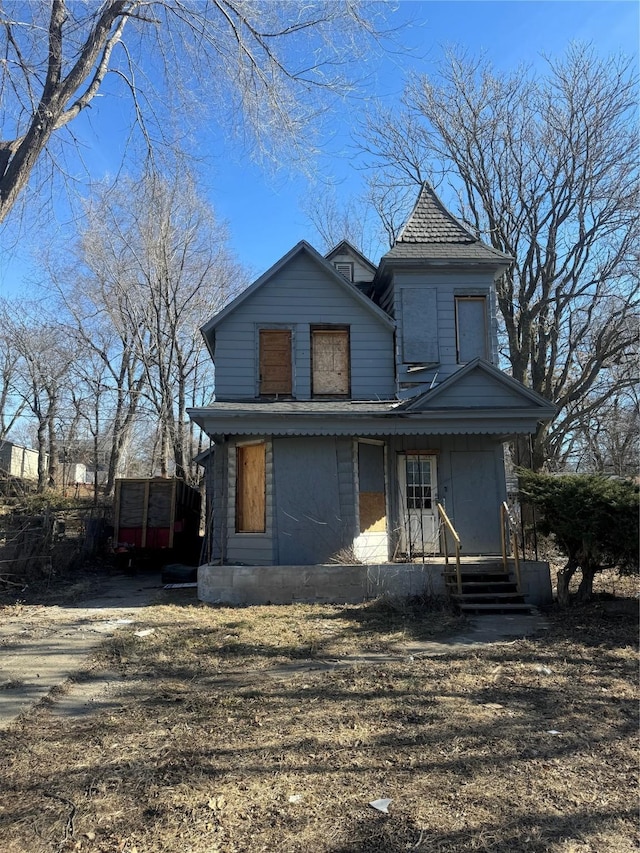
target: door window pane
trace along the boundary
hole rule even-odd
[[[412,509],[431,509],[432,503],[431,470],[431,460],[430,456],[408,455],[406,459],[406,472],[407,508]]]

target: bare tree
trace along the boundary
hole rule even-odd
[[[6,438],[18,421],[26,405],[24,398],[18,393],[22,367],[20,353],[16,345],[14,330],[17,312],[13,305],[8,300],[0,300],[0,441]]]
[[[496,74],[485,61],[450,55],[437,79],[413,78],[406,91],[403,109],[397,114],[380,112],[370,119],[365,142],[378,185],[396,194],[427,179],[438,185],[447,182],[458,198],[460,217],[488,243],[516,259],[498,285],[498,301],[503,321],[505,351],[513,376],[555,402],[562,411],[555,424],[539,428],[531,458],[522,454],[518,461],[538,468],[561,459],[563,443],[584,416],[579,403],[589,398],[592,413],[631,381],[629,375],[610,370],[635,347],[639,289],[636,255],[640,232],[637,142],[637,85],[629,62],[616,58],[599,60],[590,48],[571,46],[561,61],[548,60],[548,74],[536,78],[524,68],[509,74]]]
[[[18,389],[28,409],[36,420],[36,438],[38,454],[38,489],[42,491],[57,484],[59,449],[58,421],[65,392],[65,381],[74,357],[74,348],[71,341],[65,337],[64,329],[51,318],[47,319],[41,305],[20,303],[21,315],[11,331],[13,344],[19,353],[23,370]]]
[[[110,375],[113,448],[107,490],[111,488],[119,459],[143,407],[153,411],[161,440],[160,473],[173,472],[188,480],[197,476],[192,463],[194,435],[186,414],[187,406],[204,404],[213,396],[213,371],[198,327],[236,291],[247,284],[245,274],[229,254],[225,227],[215,219],[213,212],[198,196],[192,178],[182,169],[177,177],[167,180],[152,173],[138,181],[123,178],[116,190],[106,188],[87,205],[86,225],[77,246],[74,271],[64,267],[53,274],[65,309],[71,316],[76,336],[102,360]]]
[[[75,369],[88,375],[86,364],[97,360],[94,375],[101,377],[101,382],[94,390],[94,401],[90,408],[95,409],[100,397],[98,418],[102,424],[102,440],[110,436],[105,490],[107,495],[112,495],[116,477],[122,474],[120,465],[143,401],[147,378],[143,355],[140,351],[138,335],[128,311],[127,295],[120,284],[126,274],[125,264],[101,256],[91,242],[86,247],[81,241],[73,248],[71,265],[68,256],[43,259],[49,282],[55,289],[58,301],[60,319],[65,325],[69,336],[75,341],[78,355]],[[92,266],[85,264],[85,252],[92,253]]]
[[[317,0],[311,3],[256,2],[252,0],[104,0],[100,3],[69,3],[64,0],[27,3],[8,1],[0,9],[0,121],[4,137],[0,142],[0,223],[4,220],[27,185],[38,162],[45,166],[44,179],[64,171],[64,144],[76,142],[72,126],[100,94],[129,95],[134,121],[149,148],[183,130],[186,113],[197,100],[199,114],[208,105],[219,122],[237,131],[249,148],[269,149],[284,162],[309,147],[309,128],[337,95],[344,95],[353,83],[354,58],[371,49],[378,36],[375,23],[379,8],[351,0]],[[172,123],[166,115],[169,104],[180,107],[181,122]]]
[[[367,204],[367,199],[353,197],[343,204],[331,188],[326,188],[325,192],[312,194],[304,202],[305,214],[318,233],[323,251],[328,251],[344,240],[360,250],[367,257],[372,257],[378,250],[381,237],[381,229],[376,214],[376,207]]]
[[[566,468],[580,472],[629,477],[637,477],[640,454],[640,403],[637,376],[637,363],[625,366],[632,369],[632,383],[615,381],[607,383],[614,386],[614,390],[605,403],[601,402],[595,392],[596,405],[592,407],[592,394],[579,402],[574,419],[575,426],[563,444],[562,451]]]

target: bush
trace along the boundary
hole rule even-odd
[[[639,486],[629,480],[623,480],[594,475],[568,475],[554,476],[520,469],[519,473],[521,498],[535,506],[541,515],[540,528],[542,533],[553,536],[558,547],[568,559],[566,565],[558,574],[558,599],[561,604],[569,603],[569,583],[576,571],[580,570],[582,576],[577,595],[579,601],[588,600],[592,594],[594,574],[608,568],[616,568],[622,573],[638,572],[639,506]]]

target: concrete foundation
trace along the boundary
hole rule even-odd
[[[257,566],[204,564],[198,568],[198,598],[203,602],[237,605],[288,604],[296,602],[315,603],[358,603],[384,595],[403,597],[415,595],[444,595],[444,583],[442,575],[445,570],[444,562],[424,563],[400,563],[372,565],[301,565]],[[522,587],[527,602],[536,605],[543,605],[552,603],[552,592],[548,562],[522,561],[521,566]]]

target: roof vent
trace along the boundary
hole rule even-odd
[[[348,281],[353,282],[353,263],[349,262],[336,262],[335,265],[336,270],[348,280]]]

